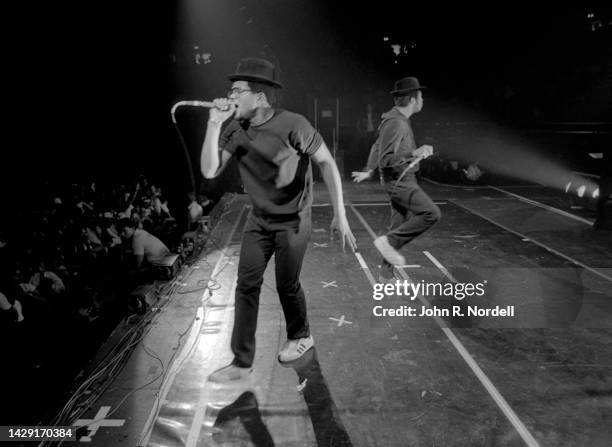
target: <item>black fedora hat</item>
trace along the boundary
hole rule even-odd
[[[405,77],[395,82],[394,86],[394,90],[389,93],[395,96],[401,96],[417,90],[421,90],[427,87],[420,85],[418,79],[415,77]]]
[[[235,73],[228,75],[228,79],[232,81],[242,80],[266,84],[278,88],[283,88],[282,84],[278,81],[278,74],[274,65],[270,62],[264,59],[258,58],[243,58],[239,62]]]

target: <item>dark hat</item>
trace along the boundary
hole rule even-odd
[[[232,81],[240,80],[263,83],[278,88],[283,88],[282,84],[278,80],[278,75],[274,65],[270,62],[266,60],[258,58],[244,58],[239,62],[235,73],[228,75],[228,79]]]
[[[425,89],[426,87],[420,85],[418,79],[415,77],[405,77],[395,82],[394,86],[394,90],[389,93],[395,96],[399,96],[406,95],[413,91]]]

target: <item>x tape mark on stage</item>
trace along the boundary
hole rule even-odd
[[[99,427],[120,427],[124,425],[126,419],[105,419],[109,412],[111,407],[109,406],[101,406],[96,415],[91,419],[80,419],[75,422],[73,426],[80,427],[87,426],[90,432],[88,436],[80,437],[80,442],[91,442],[93,437],[97,431]]]
[[[330,320],[339,322],[338,323],[337,326],[340,327],[344,324],[353,324],[353,323],[347,320],[345,320],[345,316],[343,315],[342,314],[340,319],[331,317],[329,317]]]

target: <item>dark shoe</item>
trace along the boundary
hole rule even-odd
[[[241,380],[245,378],[253,371],[251,367],[242,368],[244,367],[239,367],[233,364],[230,364],[211,373],[208,377],[208,381],[218,383],[224,383],[233,381],[237,381]]]
[[[402,280],[402,279],[397,269],[392,265],[383,260],[383,261],[379,267],[378,282],[382,284],[395,284],[397,280]]]
[[[397,281],[401,281],[400,277],[397,276],[399,275],[394,274],[393,276],[389,277],[386,272],[384,273],[380,272],[378,278],[378,283],[383,284],[393,284],[395,285]]]

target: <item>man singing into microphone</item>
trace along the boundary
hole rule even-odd
[[[286,321],[287,341],[277,356],[280,363],[286,363],[297,359],[313,346],[313,338],[310,333],[304,292],[299,281],[300,272],[311,229],[312,180],[311,159],[318,165],[332,200],[334,214],[330,231],[337,231],[342,239],[343,250],[347,240],[352,250],[356,248],[355,239],[346,220],[340,176],[335,161],[320,135],[302,115],[275,108],[277,90],[281,88],[274,65],[264,59],[248,58],[240,61],[234,74],[227,76],[233,82],[226,98],[214,100],[215,108],[211,108],[201,157],[201,167],[204,177],[211,178],[219,174],[232,155],[236,158],[243,184],[250,197],[253,207],[247,219],[243,233],[235,298],[235,314],[231,343],[234,359],[230,364],[212,373],[208,379],[217,383],[243,379],[252,369],[255,351],[255,338],[260,290],[265,269],[271,256],[275,254],[276,286]],[[222,123],[233,116],[234,120],[221,132]]]
[[[389,197],[392,209],[391,228],[387,234],[377,238],[374,243],[384,258],[381,267],[379,281],[384,282],[394,279],[393,267],[405,264],[405,257],[398,252],[402,247],[434,225],[441,217],[440,210],[418,185],[415,174],[418,169],[418,161],[433,154],[433,148],[425,144],[417,148],[409,117],[422,110],[423,104],[422,88],[417,78],[407,77],[397,81],[391,94],[395,105],[391,110],[383,114],[378,130],[378,138],[372,147],[365,172],[352,172],[354,182],[360,182],[370,177],[376,167],[380,170],[382,182]]]

